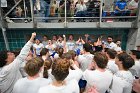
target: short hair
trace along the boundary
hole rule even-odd
[[[46,55],[47,54],[49,50],[47,48],[43,48],[40,53],[40,56]]]
[[[98,67],[103,69],[106,68],[108,61],[108,59],[106,55],[100,52],[96,52],[94,56],[94,60],[96,63]]]
[[[133,66],[134,64],[134,60],[131,56],[126,53],[121,53],[116,56],[119,60],[120,61],[122,61],[122,64],[124,69],[127,70]]]
[[[68,53],[69,54],[71,55],[73,60],[74,60],[75,56],[76,56],[76,52],[73,50],[69,50]]]
[[[51,72],[53,76],[54,76],[57,81],[62,81],[67,77],[69,73],[70,63],[68,60],[59,58],[60,59],[57,59],[53,62],[52,67],[52,72]]]
[[[113,37],[111,36],[106,37],[108,38],[112,38],[113,40]]]
[[[33,58],[27,62],[24,68],[26,73],[30,76],[34,76],[39,72],[41,67],[42,67],[44,62],[42,58],[40,57],[36,57],[34,58]]]
[[[115,59],[115,57],[117,54],[117,52],[113,49],[109,49],[108,48],[107,53],[111,59]]]
[[[90,44],[86,43],[83,45],[83,47],[86,52],[90,52],[92,50],[92,46]]]
[[[10,51],[3,50],[5,51],[1,51],[0,54],[0,67],[2,67],[6,65],[7,61],[6,60],[8,57],[7,53]]]
[[[131,51],[133,55],[135,55],[137,59],[140,59],[140,51],[136,50],[129,50]]]
[[[63,60],[64,58],[68,60],[72,59],[72,55],[69,53],[63,53],[62,56]]]

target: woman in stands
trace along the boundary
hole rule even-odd
[[[27,62],[25,67],[24,68],[26,72],[28,75],[28,77],[20,79],[16,82],[13,89],[13,93],[37,93],[40,87],[47,85],[50,83],[50,80],[44,78],[40,78],[39,74],[42,69],[43,65],[44,62],[42,58],[38,57],[34,58],[30,60]]]
[[[100,93],[105,93],[106,91],[107,90],[108,90],[112,80],[112,73],[110,71],[106,70],[106,66],[107,66],[108,59],[106,55],[101,53],[102,52],[99,52],[95,53],[95,55],[93,61],[94,61],[93,64],[93,68],[96,70],[88,70],[88,69],[84,72],[83,76],[84,78],[87,82],[86,92],[87,91],[88,91],[92,89],[94,89]]]
[[[119,70],[118,72],[114,74],[113,78],[112,87],[111,89],[112,93],[131,93],[133,80],[133,77],[130,71],[129,72],[129,68],[131,68],[134,64],[134,60],[131,56],[126,53],[121,53],[117,55],[115,61],[115,62],[118,66]]]
[[[56,59],[56,60],[52,65],[52,74],[54,77],[55,78],[52,83],[47,86],[40,88],[38,93],[79,93],[79,89],[78,82],[75,80],[74,79],[69,81],[65,81],[65,79],[68,75],[69,73],[70,62],[68,60],[64,59]]]

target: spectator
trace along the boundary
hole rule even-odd
[[[43,38],[42,45],[43,43],[44,47],[48,44],[48,39],[47,35],[44,35]]]
[[[57,5],[56,0],[52,0],[52,1],[50,9],[50,15],[51,17],[55,17],[56,15]]]
[[[129,15],[129,11],[127,9],[127,2],[124,0],[119,0],[121,1],[117,1],[115,5],[115,13],[113,13],[117,16],[128,16]]]
[[[40,87],[47,85],[50,83],[50,80],[44,78],[40,78],[39,76],[39,72],[42,70],[43,64],[44,62],[42,58],[37,57],[35,58],[34,58],[28,61],[25,66],[24,68],[26,72],[28,75],[28,77],[20,79],[16,82],[13,89],[13,93],[37,93]]]
[[[138,45],[136,46],[138,51],[140,51],[140,45]]]
[[[91,89],[92,87],[96,87],[97,88],[96,92],[97,91],[100,93],[105,93],[106,91],[107,90],[108,90],[112,80],[112,73],[109,71],[105,69],[107,65],[108,59],[106,55],[101,53],[101,52],[97,53],[96,53],[93,59],[93,63],[92,63],[94,68],[96,69],[92,71],[93,70],[86,70],[83,75],[84,78],[87,82],[87,91]]]
[[[32,33],[32,35],[30,39],[25,45],[22,49],[19,55],[15,58],[15,56],[12,52],[8,51],[1,51],[0,54],[0,78],[1,78],[0,80],[1,84],[0,82],[0,87],[1,93],[12,93],[13,88],[15,83],[18,79],[22,78],[21,74],[19,68],[20,70],[20,66],[25,60],[28,55],[28,54],[33,43],[34,39],[36,35],[36,33]]]
[[[140,51],[135,50],[131,50],[130,54],[133,59],[135,60],[135,65],[131,68],[130,72],[132,70],[137,72],[133,75],[139,77],[140,77]]]
[[[106,54],[108,58],[107,69],[108,69],[114,74],[119,70],[117,65],[115,63],[115,58],[117,54],[117,52],[116,51],[112,49],[108,49],[106,52]]]
[[[84,2],[84,0],[82,0],[79,2],[78,3],[76,6],[76,17],[85,17],[86,16],[86,12],[87,8]],[[80,19],[77,19],[77,21],[78,23]],[[85,23],[84,19],[83,20]]]
[[[128,9],[131,10],[130,16],[131,15],[132,16],[136,16],[136,12],[137,14],[139,0],[131,0],[131,1],[128,5]]]
[[[114,74],[113,79],[112,87],[111,89],[112,93],[131,93],[133,80],[133,77],[130,71],[129,72],[129,68],[131,68],[134,64],[134,59],[126,53],[121,53],[117,55],[115,59],[115,62],[118,66],[119,70],[118,72]]]
[[[70,62],[69,62],[65,59],[56,59],[56,60],[52,65],[52,72],[51,72],[55,79],[50,85],[40,88],[38,93],[57,93],[55,92],[64,93],[79,93],[79,89],[78,82],[75,80],[74,79],[69,81],[65,81],[65,78],[68,76],[69,72]]]
[[[44,45],[42,44],[40,39],[36,38],[35,40],[35,44],[33,44],[34,53],[38,56],[39,56],[42,49],[43,47],[44,49]]]

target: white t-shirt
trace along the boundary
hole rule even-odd
[[[78,49],[83,50],[83,46],[82,42],[80,42],[76,44],[77,48]]]
[[[113,42],[110,43],[108,48],[112,49],[116,50],[114,49],[118,46]]]
[[[67,51],[71,50],[75,50],[75,41],[67,41],[66,45],[67,47]]]
[[[69,73],[69,75],[64,79],[67,81],[73,80],[74,79],[78,81],[80,80],[83,74],[82,70],[77,67],[77,69],[75,70],[71,70],[70,68]],[[54,80],[54,77],[51,73],[52,70],[50,70],[52,69],[48,70],[48,76],[52,79],[50,80]]]
[[[45,47],[44,46],[41,42],[39,45],[35,44],[33,44],[33,46],[36,50],[36,54],[39,55],[40,55],[41,49]]]
[[[64,43],[66,42],[63,41],[61,42],[57,42],[56,45],[58,48],[64,48]]]
[[[87,8],[85,4],[81,5],[83,4],[77,4],[76,6],[77,12],[82,11],[88,10],[87,9]]]
[[[87,68],[88,70],[88,68],[91,63],[93,59],[94,55],[90,54],[82,54],[84,55],[79,55],[77,60],[80,65],[80,69],[83,71],[85,71]]]
[[[83,73],[82,70],[77,67],[77,69],[73,70],[70,69],[69,71],[69,75],[67,76],[65,80],[68,81],[73,80],[71,79],[76,79],[78,82],[82,77]]]
[[[122,51],[121,47],[117,46],[114,50],[118,52]]]
[[[105,93],[106,91],[107,90],[108,90],[111,83],[112,79],[113,76],[111,72],[107,70],[104,71],[106,72],[102,72],[98,70],[92,70],[94,71],[90,70],[86,70],[83,74],[83,78],[87,81],[87,88],[94,86],[96,87],[98,92],[101,93]]]
[[[118,71],[113,77],[112,90],[111,88],[112,93],[131,93],[133,80],[133,77],[130,71]]]
[[[119,69],[117,65],[115,64],[115,60],[109,60],[107,64],[107,67],[105,67],[113,73],[113,74],[117,72],[118,70],[119,72]]]
[[[50,45],[46,45],[45,49],[46,47],[49,51],[49,53],[50,55],[54,53],[56,51],[54,50],[56,47],[53,43],[50,47]]]
[[[139,3],[135,2],[135,0],[132,0],[129,4],[129,6],[133,7],[138,8],[138,4]]]
[[[73,79],[74,80],[68,81],[66,81],[66,84],[62,86],[58,87],[55,86],[51,84],[47,86],[40,88],[38,93],[80,93],[79,90],[78,82],[77,81]]]
[[[136,60],[138,61],[135,61],[135,65],[130,69],[132,69],[136,71],[136,74],[139,78],[140,76],[140,60]]]
[[[29,80],[26,76],[26,78],[19,79],[15,84],[13,89],[13,93],[38,93],[39,88],[47,85],[51,82],[49,79],[42,78],[38,78],[33,80]]]

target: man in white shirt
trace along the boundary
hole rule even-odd
[[[119,70],[117,65],[115,63],[115,57],[117,54],[117,52],[116,51],[112,49],[108,49],[106,53],[107,57],[108,57],[108,61],[107,66],[106,68],[112,72],[113,74],[117,72]]]
[[[0,92],[3,93],[12,93],[13,87],[15,83],[18,79],[22,78],[22,76],[20,70],[19,70],[21,66],[22,62],[25,62],[25,60],[29,53],[31,47],[33,43],[34,39],[36,35],[36,33],[32,33],[32,37],[30,39],[25,45],[22,49],[19,55],[15,58],[15,56],[12,52],[8,51],[7,52],[3,51],[0,52],[0,62],[1,60],[0,65]]]
[[[92,62],[93,60],[94,54],[93,56],[90,52],[92,48],[90,45],[90,44],[87,43],[83,45],[83,49],[84,53],[83,55],[79,55],[77,60],[82,71],[85,71],[89,66]]]
[[[106,47],[106,48],[115,49],[116,49],[117,45],[113,42],[113,37],[112,36],[108,36],[107,40],[108,44]]]
[[[42,66],[43,68],[44,61],[43,59],[39,57],[34,57],[36,58],[33,58],[27,62],[24,68],[26,72],[28,75],[27,77],[20,79],[16,82],[13,89],[13,93],[38,93],[39,88],[47,85],[51,82],[51,80],[43,78],[42,79],[39,75],[40,71],[42,71]]]

